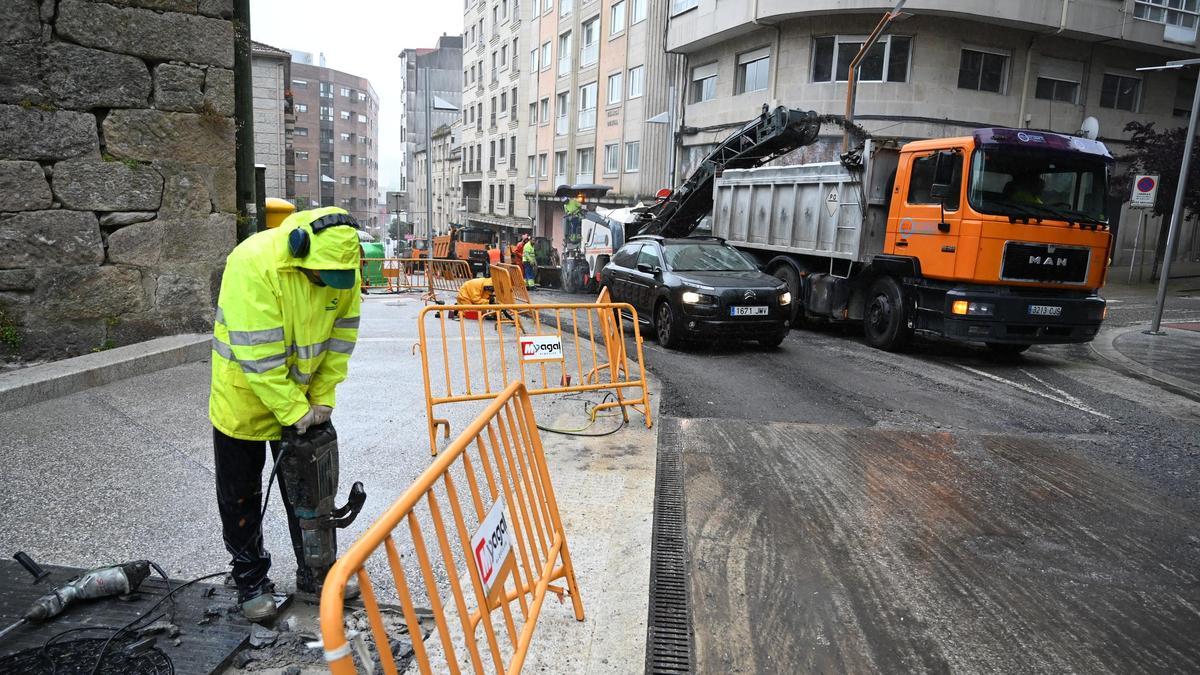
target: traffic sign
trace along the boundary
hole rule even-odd
[[[1136,175],[1133,182],[1133,189],[1130,202],[1131,207],[1140,208],[1153,208],[1155,204],[1157,191],[1159,183],[1159,176],[1155,175]]]

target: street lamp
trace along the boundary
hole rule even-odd
[[[849,65],[847,84],[847,96],[845,114],[846,129],[844,130],[842,152],[850,152],[850,128],[853,121],[856,96],[857,80],[857,70],[861,62],[883,33],[893,21],[912,16],[900,12],[908,0],[898,0],[893,9],[885,14],[860,49]],[[836,81],[836,72],[833,77]]]
[[[1196,86],[1189,118],[1189,123],[1167,239],[1161,276],[1159,282],[1155,312],[1151,327],[1147,334],[1156,335],[1166,334],[1161,329],[1161,321],[1164,310],[1172,256],[1179,229],[1181,225],[1186,185],[1197,126],[1197,114],[1200,107],[1200,69],[1198,69]],[[1200,64],[1200,58],[1172,61],[1162,66],[1139,68],[1139,71],[1176,70],[1189,66]]]
[[[432,168],[431,115],[432,109],[457,112],[460,108],[434,95],[431,103],[429,68],[425,66],[422,70],[424,75],[425,87],[424,105],[425,109],[425,131],[424,136],[426,152],[426,192],[427,198],[426,219],[428,247],[428,259],[432,261],[434,256],[433,249],[432,180]]]

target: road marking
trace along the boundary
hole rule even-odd
[[[980,370],[966,366],[960,365],[959,367],[967,371],[1010,386],[1017,389],[1076,409],[1086,413],[1106,419],[1112,419],[1110,416],[1095,410],[1084,404],[1074,397],[1056,388],[1052,387],[1039,378],[1030,375],[1033,379],[1066,398],[1062,398],[1032,388],[1026,385]]]

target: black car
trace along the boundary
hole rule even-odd
[[[601,272],[601,280],[609,289],[614,301],[628,303],[636,309],[640,319],[651,322],[660,344],[671,349],[687,338],[705,338],[755,340],[768,347],[779,346],[789,330],[791,296],[784,282],[759,270],[756,264],[744,254],[717,238],[691,238],[673,239],[656,236],[633,237],[619,250]]]

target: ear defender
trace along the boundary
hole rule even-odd
[[[310,239],[308,231],[301,227],[297,227],[290,232],[288,238],[288,247],[292,257],[299,258],[305,257],[309,251],[310,247]]]

